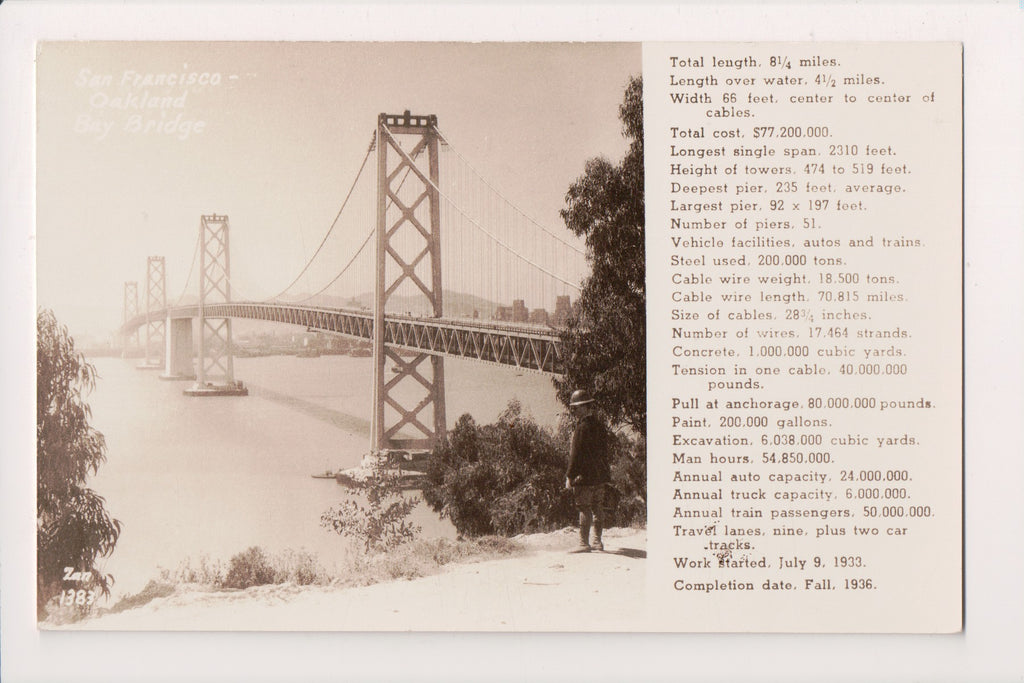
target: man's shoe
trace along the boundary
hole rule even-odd
[[[592,544],[592,548],[599,551],[604,551],[604,547],[602,541],[599,539]]]

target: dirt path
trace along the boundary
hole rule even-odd
[[[107,615],[78,624],[76,628],[112,630],[450,630],[570,630],[615,631],[643,623],[646,535],[644,530],[612,529],[605,535],[606,552],[568,553],[574,542],[568,530],[523,538],[531,552],[523,556],[472,564],[453,565],[435,576],[344,589],[287,585],[258,587],[231,593],[182,592],[121,613]]]

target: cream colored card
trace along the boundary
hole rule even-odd
[[[686,630],[948,632],[961,627],[962,344],[961,45],[949,43],[681,44],[645,44],[645,151],[647,195],[648,331],[649,590],[668,612],[687,613]]]
[[[41,626],[94,629],[561,630],[949,632],[959,630],[961,565],[961,50],[955,43],[651,43],[639,44],[41,43],[39,49],[39,302],[64,317],[100,372],[91,408],[109,454],[93,483],[124,532],[97,564],[40,570],[41,589],[61,583]],[[594,394],[630,454],[612,463],[619,472],[643,453],[617,375],[633,355],[607,363],[599,346],[572,347],[565,333],[570,306],[586,306],[595,248],[559,224],[566,204],[626,250],[632,230],[646,228],[647,489],[620,473],[614,483],[630,507],[611,506],[601,555],[566,554],[576,544],[571,526],[574,502],[560,480],[566,452],[553,455],[554,478],[526,479],[538,473],[492,474],[492,490],[453,474],[443,503],[418,505],[394,523],[371,511],[346,518],[335,506],[366,502],[346,489],[372,466],[367,451],[391,452],[389,467],[414,470],[405,487],[422,490],[429,450],[447,436],[462,443],[460,415],[490,424],[513,403],[552,435],[565,412],[551,383],[568,373]],[[622,202],[646,197],[644,224],[595,212],[581,200],[605,175],[590,159],[640,153],[646,176],[624,174]],[[451,544],[457,535],[502,533],[522,536],[511,559]],[[376,547],[391,553],[414,535],[423,543],[394,560],[413,584],[388,584]],[[600,331],[628,298],[599,302],[575,329]],[[598,274],[644,298],[623,262]],[[420,557],[465,553],[483,564],[469,568]],[[501,504],[536,521],[499,526]],[[354,542],[335,533],[342,519],[366,529]],[[403,69],[410,61],[437,65],[427,75]],[[83,250],[109,257],[73,268]],[[491,510],[464,501],[476,495],[497,501]],[[114,578],[105,597],[91,573]],[[467,104],[475,98],[489,103],[486,117]],[[590,81],[585,100],[570,95],[583,80]],[[473,469],[487,445],[460,466]]]

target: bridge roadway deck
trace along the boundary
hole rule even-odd
[[[562,374],[562,345],[557,332],[549,327],[531,324],[451,318],[433,318],[390,314],[385,317],[385,344],[396,348],[464,358],[550,374]],[[232,302],[206,305],[205,315],[210,318],[234,318],[260,320],[297,325],[312,330],[334,333],[369,341],[373,339],[374,316],[370,310],[305,306],[280,303]],[[199,305],[170,307],[153,313],[152,319],[199,317]],[[121,332],[129,332],[145,324],[149,318],[144,314],[127,321]]]

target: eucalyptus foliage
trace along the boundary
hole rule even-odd
[[[471,536],[494,534],[509,536],[526,532],[548,531],[570,524],[575,516],[572,501],[563,488],[567,458],[553,435],[523,413],[519,402],[512,401],[494,424],[478,426],[470,415],[462,415],[444,441],[434,449],[427,471],[428,485],[423,492],[425,501],[444,517],[449,518],[459,532]]]
[[[629,141],[628,151],[617,165],[601,157],[589,160],[582,175],[569,188],[561,215],[570,230],[585,240],[592,273],[585,283],[562,334],[565,373],[556,383],[559,399],[565,404],[574,389],[587,388],[610,419],[619,424],[625,424],[641,435],[646,434],[645,279],[643,110],[641,79],[633,77],[627,85],[619,113],[624,135]]]
[[[97,372],[75,348],[73,339],[50,310],[41,310],[37,319],[37,609],[42,617],[46,603],[64,588],[93,590],[108,596],[114,577],[98,573],[95,568],[97,558],[109,555],[113,551],[121,530],[121,523],[107,513],[104,499],[85,485],[90,474],[95,474],[106,459],[106,444],[103,435],[89,424],[92,416],[84,397],[95,388]],[[64,576],[70,571],[79,578],[65,587]]]
[[[461,416],[446,438],[433,451],[427,470],[428,485],[423,490],[424,499],[434,510],[450,520],[460,533],[468,536],[497,535],[505,536],[554,530],[574,524],[576,513],[571,494],[564,487],[572,423],[566,420],[555,433],[539,425],[529,415],[524,415],[520,404],[512,400],[495,423],[479,426],[469,414]],[[615,496],[607,499],[609,524],[626,525],[646,522],[646,473],[643,441],[628,434],[612,434],[609,455]]]

